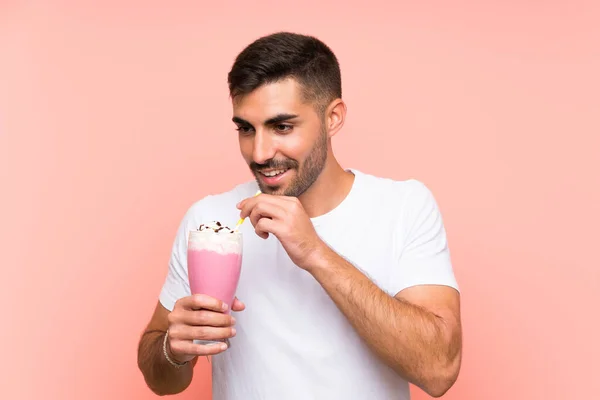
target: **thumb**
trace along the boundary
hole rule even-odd
[[[231,309],[234,311],[241,311],[245,309],[245,304],[242,302],[236,297],[234,300],[233,304]]]

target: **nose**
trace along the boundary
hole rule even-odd
[[[275,156],[276,152],[276,147],[274,142],[268,133],[264,131],[257,131],[254,136],[253,148],[253,152],[252,154],[254,162],[260,164],[264,164]]]

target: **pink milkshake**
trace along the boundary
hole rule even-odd
[[[241,271],[242,253],[242,234],[223,226],[218,222],[213,222],[200,225],[199,230],[189,232],[187,260],[189,284],[192,294],[205,294],[223,301],[228,305],[228,314],[234,299]]]

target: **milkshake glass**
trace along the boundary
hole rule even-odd
[[[204,294],[218,299],[228,304],[227,314],[229,314],[234,300],[241,272],[243,239],[242,233],[230,229],[216,222],[200,225],[198,230],[190,231],[188,240],[187,263],[189,283],[192,295],[197,294]],[[195,343],[207,344],[216,343],[216,341],[194,340]]]

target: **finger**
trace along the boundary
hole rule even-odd
[[[257,192],[251,197],[246,198],[239,202],[236,206],[238,209],[241,208],[243,203],[252,198],[256,197],[260,195],[264,195],[263,194],[260,190]]]
[[[258,236],[264,239],[268,238],[269,234],[271,233],[278,237],[278,226],[280,223],[271,219],[265,218],[261,218],[255,225],[255,231]]]
[[[236,208],[241,209],[245,203],[246,203],[247,199],[245,199],[236,204]]]
[[[232,311],[243,311],[245,308],[245,304],[236,297],[234,300],[232,307]]]
[[[259,200],[259,198],[261,198],[265,195],[261,195],[248,198],[242,201],[236,206],[240,211],[240,218],[246,218],[247,216],[255,205],[256,205]]]
[[[276,196],[264,194],[255,197],[249,198],[245,200],[239,204],[241,210],[240,215],[241,218],[246,218],[255,207],[259,204],[263,203],[271,205],[277,205],[283,208],[289,203],[283,200],[283,196]]]
[[[172,339],[185,341],[196,340],[221,340],[230,338],[236,335],[236,330],[232,327],[223,327],[201,326],[190,326],[180,325],[170,328],[169,335]]]
[[[191,310],[200,310],[204,309],[211,310],[217,312],[223,312],[227,310],[228,306],[222,301],[213,297],[207,295],[201,294],[197,294],[195,295],[189,296],[183,304],[184,308]]]
[[[229,315],[224,313],[211,311],[207,310],[189,310],[182,316],[181,322],[191,326],[204,326],[225,327],[229,326],[234,325],[235,322],[233,317]]]
[[[249,216],[249,218],[253,226],[262,218],[278,219],[281,220],[285,217],[285,210],[280,206],[276,204],[271,204],[260,202],[253,208]]]
[[[277,196],[277,198],[283,201],[288,202],[299,202],[299,199],[296,197],[291,196],[287,196],[281,195],[282,196]]]
[[[215,355],[220,353],[224,351],[228,348],[227,344],[223,342],[212,344],[200,344],[194,343],[190,341],[185,341],[175,340],[170,343],[171,352],[175,355],[183,355],[200,356]]]

